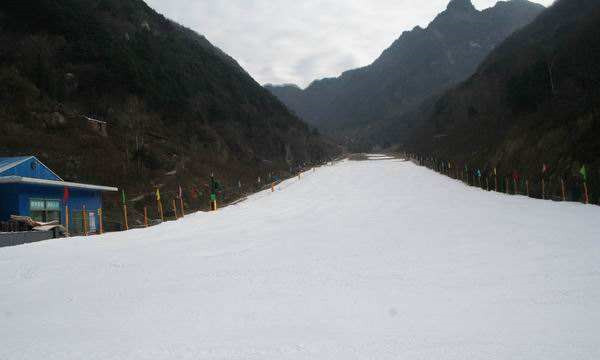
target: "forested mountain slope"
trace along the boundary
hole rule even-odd
[[[550,176],[568,179],[579,175],[582,165],[586,164],[589,181],[596,183],[599,177],[600,150],[600,3],[595,0],[559,0],[533,23],[509,38],[487,58],[471,78],[410,117],[413,127],[409,137],[400,142],[403,148],[488,169],[496,167],[504,173],[520,172],[522,176],[540,177],[543,163],[550,166]],[[594,202],[598,197],[598,184],[593,184]]]
[[[179,182],[202,182],[212,170],[223,180],[253,179],[262,171],[288,171],[291,166],[324,159],[337,149],[310,132],[308,126],[293,115],[273,96],[256,82],[230,57],[212,45],[202,36],[159,15],[140,0],[46,0],[16,1],[0,1],[0,156],[27,154],[36,155],[65,178],[121,186],[140,192],[153,184],[177,181],[172,177],[165,178],[164,173],[176,174]],[[107,122],[106,133],[92,129],[92,124],[86,117]]]

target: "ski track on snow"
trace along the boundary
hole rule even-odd
[[[213,213],[194,213],[181,220],[150,228],[86,238],[73,238],[0,249],[0,359],[508,359],[600,359],[600,207],[571,203],[557,203],[482,191],[404,161],[371,154],[370,161],[344,161],[281,183],[273,194],[270,190],[249,196],[247,200]]]

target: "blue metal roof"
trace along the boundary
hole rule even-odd
[[[51,180],[62,180],[59,176],[34,156],[24,156],[20,157],[8,157],[0,158],[0,177],[13,176],[19,176]]]
[[[104,191],[118,191],[118,188],[85,184],[66,182],[34,156],[23,156],[21,157],[0,157],[0,184],[28,184],[65,187]]]
[[[73,188],[91,190],[104,191],[117,192],[119,188],[104,186],[94,185],[77,183],[53,180],[30,178],[18,176],[0,176],[0,184],[22,184],[39,185],[55,187],[66,188]]]
[[[32,158],[34,156],[23,156],[21,157],[0,157],[0,175],[7,170],[8,170]]]

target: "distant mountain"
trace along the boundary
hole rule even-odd
[[[326,158],[336,149],[319,136],[312,133],[307,125],[289,112],[283,104],[250,77],[237,63],[202,36],[158,14],[140,0],[33,0],[0,2],[0,134],[0,156],[35,155],[66,178],[124,186],[135,191],[150,190],[152,185],[166,182],[201,183],[212,171],[221,179],[237,184],[240,178],[256,180],[256,175],[266,171],[288,171],[289,167]],[[93,118],[107,123],[107,133],[95,131],[93,121],[85,118]],[[177,179],[163,176],[177,170]]]
[[[301,88],[294,84],[290,84],[278,85],[266,84],[265,88],[269,89],[282,102],[290,109],[296,109],[302,106],[303,92]]]
[[[354,137],[363,137],[370,132],[370,128],[394,119],[413,109],[425,99],[454,85],[471,75],[486,55],[515,30],[531,22],[544,8],[537,4],[522,0],[499,2],[492,8],[479,11],[467,0],[452,0],[445,11],[440,14],[424,29],[417,27],[411,31],[405,32],[371,65],[344,73],[340,77],[315,81],[303,92],[292,86],[266,87],[299,116],[312,125],[333,134]]]
[[[388,140],[402,144],[402,148],[488,169],[496,166],[504,175],[518,169],[524,176],[539,178],[542,164],[550,164],[550,175],[568,178],[578,174],[582,164],[587,164],[596,203],[600,195],[600,40],[600,3],[596,0],[559,0],[528,26],[514,34],[490,54],[470,79],[439,97],[406,118],[404,122],[412,123],[409,135],[402,138],[391,136]],[[396,136],[405,131],[388,131]]]

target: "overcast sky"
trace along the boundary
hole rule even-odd
[[[204,35],[214,44],[233,57],[261,84],[270,83],[276,84],[291,83],[304,87],[315,79],[337,76],[346,70],[369,64],[403,32],[419,25],[425,27],[437,14],[445,9],[449,0],[146,0],[149,6],[175,21]],[[472,0],[477,9],[489,8],[495,4],[496,0]],[[554,0],[535,0],[547,7]]]

